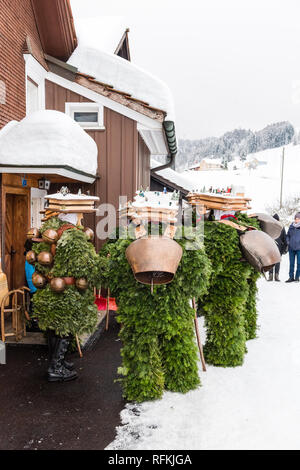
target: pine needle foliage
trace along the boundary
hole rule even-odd
[[[107,282],[111,290],[111,294],[116,297],[118,308],[118,320],[121,325],[120,336],[123,346],[121,352],[123,363],[119,370],[123,387],[123,394],[127,399],[139,402],[160,398],[165,390],[180,392],[184,393],[197,387],[200,383],[198,372],[198,353],[196,345],[193,322],[194,312],[190,305],[190,300],[193,296],[198,297],[204,295],[208,287],[211,270],[210,263],[201,244],[199,239],[195,240],[199,245],[197,250],[186,250],[187,245],[192,241],[183,239],[176,241],[183,247],[183,255],[176,274],[172,282],[166,285],[155,286],[153,296],[149,286],[138,283],[135,279],[125,255],[125,250],[133,240],[121,238],[107,242],[101,251],[101,256],[106,258],[109,253],[108,263]]]
[[[259,274],[244,259],[240,248],[238,231],[229,226],[214,222],[205,222],[205,248],[212,265],[212,272],[209,291],[199,300],[201,312],[204,312],[207,338],[204,348],[205,359],[209,363],[217,366],[230,367],[242,365],[246,348],[246,340],[256,337],[257,328],[256,297],[257,292],[256,284]],[[258,227],[257,221],[243,214],[238,216],[238,224],[243,225],[250,225]]]
[[[51,290],[49,285],[35,293],[33,298],[34,314],[38,319],[39,325],[42,330],[53,329],[58,336],[73,335],[80,335],[84,333],[91,333],[96,327],[98,316],[97,307],[94,303],[94,297],[93,288],[99,286],[101,278],[105,268],[106,260],[102,259],[96,254],[95,249],[92,243],[88,242],[87,238],[83,231],[75,227],[64,232],[57,243],[57,247],[53,265],[47,274],[53,277],[67,277],[84,278],[88,280],[89,286],[86,291],[81,292],[73,285],[69,286],[61,293],[56,293]],[[44,242],[33,245],[36,253],[49,250],[50,245]],[[42,226],[43,231],[46,223],[48,228],[58,228],[58,224],[54,221],[54,223],[50,224],[51,219]],[[40,265],[36,263],[36,272],[45,273]]]

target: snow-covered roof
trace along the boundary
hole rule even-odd
[[[190,179],[183,174],[176,171],[170,168],[165,169],[157,172],[157,176],[158,175],[172,183],[173,183],[188,191],[192,191],[194,189],[195,185],[191,179]],[[155,167],[158,167],[162,164],[153,159],[151,159],[151,170],[155,169]]]
[[[203,161],[205,161],[207,163],[217,165],[222,165],[222,160],[218,158],[209,158],[207,157],[202,160]]]
[[[68,64],[77,68],[79,72],[91,75],[99,81],[106,84],[111,85],[116,89],[130,94],[134,98],[141,100],[147,103],[152,107],[159,109],[167,113],[166,120],[175,121],[174,103],[171,91],[165,83],[148,72],[128,61],[114,54],[83,46],[79,44],[68,61]]]
[[[90,177],[96,175],[97,169],[97,146],[95,142],[75,121],[65,114],[57,111],[47,110],[32,113],[19,122],[15,121],[8,123],[0,132],[0,163],[1,167],[64,167],[76,172],[87,174]]]

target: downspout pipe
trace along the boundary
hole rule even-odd
[[[155,174],[157,172],[170,167],[173,165],[175,157],[177,153],[177,142],[175,130],[175,125],[173,121],[165,121],[163,122],[163,126],[165,133],[165,135],[169,150],[169,154],[168,157],[169,161],[166,163],[162,165],[155,168],[151,169],[151,174]]]

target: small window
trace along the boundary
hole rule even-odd
[[[86,102],[82,103],[76,103],[65,103],[65,112],[72,118],[82,127],[85,129],[104,129],[103,114],[103,106],[97,103],[92,103]]]
[[[75,121],[85,123],[89,122],[96,123],[98,122],[98,113],[96,112],[74,112],[74,117]]]

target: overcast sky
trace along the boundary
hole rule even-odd
[[[175,103],[177,135],[182,138],[200,138],[208,136],[218,136],[237,127],[259,129],[270,123],[283,120],[289,120],[300,129],[300,0],[150,0],[113,0],[113,7],[101,0],[71,0],[76,29],[81,42],[100,49],[103,42],[103,27],[105,23],[116,33],[125,26],[131,28],[129,33],[132,61],[165,81],[172,91]]]

